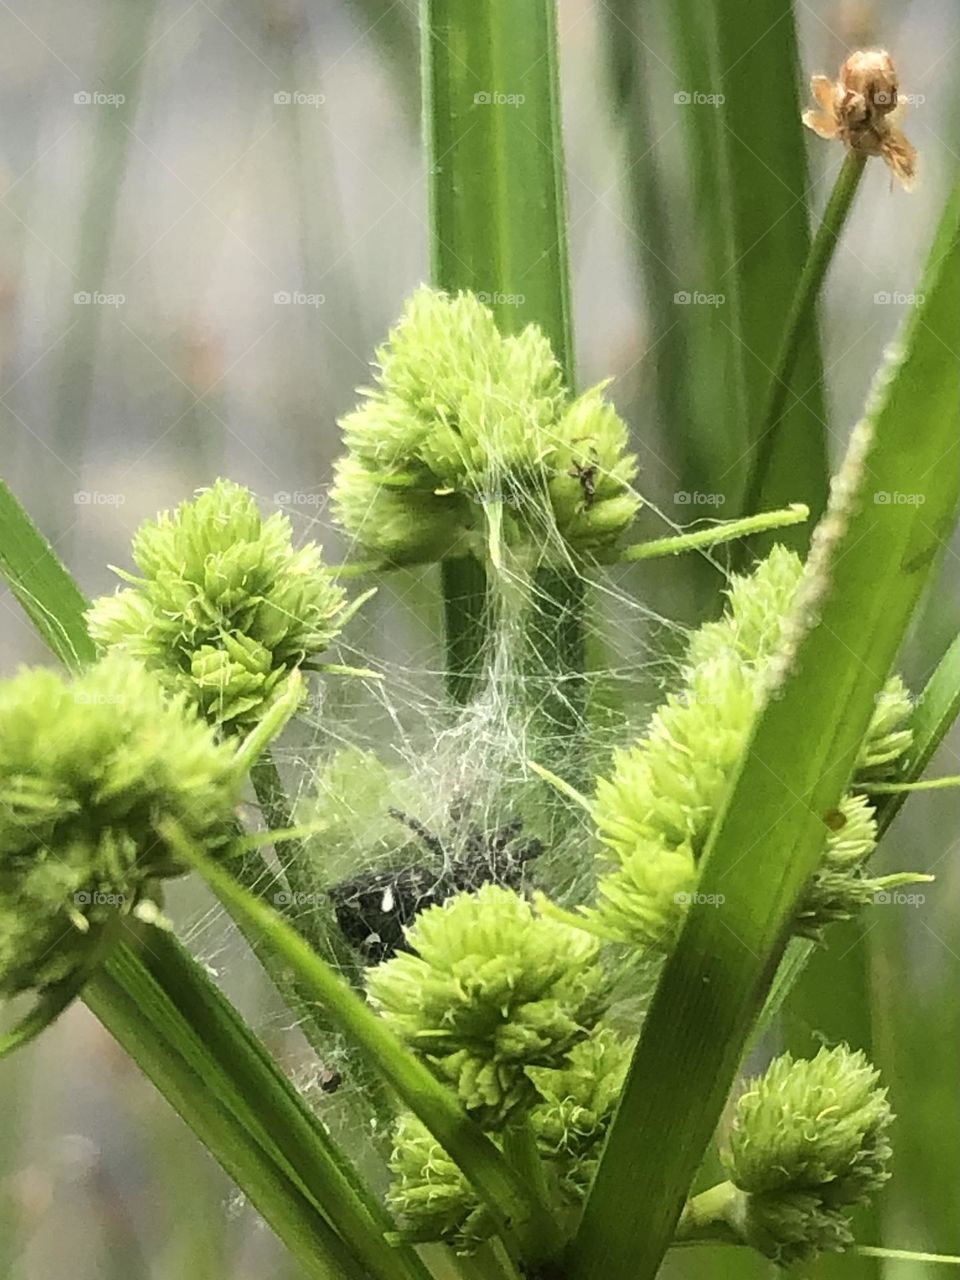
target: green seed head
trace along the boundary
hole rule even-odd
[[[460,894],[421,913],[406,935],[410,950],[368,971],[367,982],[370,999],[396,1031],[432,1064],[439,1075],[455,1084],[463,1105],[487,1128],[500,1127],[515,1108],[529,1104],[534,1092],[526,1067],[559,1065],[570,1048],[587,1035],[602,1011],[606,983],[598,961],[599,943],[562,922],[539,916],[521,894],[489,884],[473,894]]]
[[[822,1050],[811,1060],[794,1060],[788,1054],[776,1059],[764,1075],[748,1082],[735,1111],[724,1159],[731,1181],[747,1195],[739,1199],[734,1226],[747,1242],[785,1266],[821,1252],[843,1250],[853,1242],[846,1211],[869,1200],[887,1179],[890,1150],[886,1132],[893,1117],[884,1090],[878,1087],[878,1073],[861,1053],[842,1045]]]
[[[749,1081],[736,1107],[725,1160],[732,1181],[748,1192],[815,1191],[831,1207],[857,1204],[868,1198],[888,1177],[886,1165],[890,1152],[885,1133],[893,1117],[884,1090],[878,1087],[879,1074],[861,1054],[843,1045],[821,1050],[812,1060],[794,1060],[788,1053],[776,1059],[763,1076]]]
[[[194,500],[141,526],[133,541],[133,558],[143,576],[128,579],[135,585],[95,602],[88,615],[91,633],[102,646],[127,651],[156,672],[170,690],[185,693],[209,721],[231,732],[244,732],[260,720],[291,670],[315,662],[339,632],[344,612],[344,593],[323,568],[319,548],[313,544],[293,549],[288,518],[279,513],[263,520],[251,492],[229,481],[221,480]]]
[[[584,913],[600,935],[642,946],[669,949],[677,935],[697,884],[699,861],[766,696],[769,677],[784,642],[784,627],[803,569],[795,554],[777,546],[751,575],[733,578],[723,618],[706,624],[692,635],[682,673],[682,685],[653,715],[645,735],[635,745],[615,753],[611,775],[598,780],[593,812],[602,849],[597,904]],[[877,840],[872,806],[860,796],[843,799],[832,824],[825,824],[823,860],[799,907],[796,930],[817,940],[828,923],[850,917],[884,885],[861,872]],[[901,681],[896,676],[887,685],[861,747],[858,776],[872,776],[889,769],[910,743],[910,730],[902,727],[912,708]]]
[[[133,909],[155,879],[181,872],[164,837],[164,824],[172,821],[202,847],[212,848],[226,841],[238,790],[231,748],[221,745],[184,699],[167,700],[157,680],[125,655],[111,655],[72,682],[46,670],[29,670],[0,685],[0,995],[9,996],[30,988],[43,988],[71,975],[110,918]]]
[[[333,502],[343,526],[371,552],[395,563],[417,562],[470,551],[485,554],[484,508],[492,503],[503,504],[502,532],[506,545],[542,556],[565,548],[596,555],[606,552],[634,519],[639,502],[631,487],[637,464],[627,452],[627,428],[596,387],[571,402],[549,343],[535,325],[508,337],[498,331],[491,312],[471,293],[448,295],[423,287],[414,294],[378,356],[377,386],[364,392],[365,402],[341,422],[348,455],[338,463]]]

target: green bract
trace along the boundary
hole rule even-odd
[[[6,997],[31,988],[44,988],[69,976],[82,962],[108,919],[133,910],[153,879],[180,873],[163,835],[164,822],[174,821],[192,841],[207,849],[226,840],[239,788],[231,748],[217,743],[211,730],[182,699],[168,700],[156,679],[130,658],[113,654],[71,682],[47,670],[29,670],[0,685],[0,994]]]
[[[686,908],[696,894],[699,858],[744,750],[784,641],[784,626],[803,568],[795,554],[777,546],[750,576],[734,577],[724,618],[706,624],[693,634],[683,669],[683,684],[653,715],[645,736],[633,746],[615,753],[612,774],[598,780],[593,810],[607,871],[599,881],[596,905],[584,913],[590,927],[604,936],[668,950],[681,927]],[[887,883],[863,877],[862,868],[877,841],[872,806],[862,797],[847,796],[825,825],[823,862],[799,908],[796,930],[815,939],[829,922],[848,917]],[[858,778],[875,778],[886,773],[910,744],[910,731],[903,727],[912,707],[900,679],[889,680],[863,744],[858,765]]]
[[[409,299],[403,316],[378,352],[377,386],[363,391],[364,403],[341,421],[348,453],[338,462],[332,500],[343,526],[369,551],[395,563],[421,562],[473,551],[482,556],[487,540],[485,509],[495,504],[502,512],[502,537],[511,545],[564,556],[564,545],[581,553],[602,554],[632,522],[640,502],[631,488],[636,460],[626,452],[627,428],[597,387],[572,400],[563,386],[560,369],[549,343],[534,324],[513,337],[500,334],[491,312],[471,292],[450,296],[423,286]]]
[[[143,577],[120,573],[134,586],[95,601],[88,615],[91,634],[103,647],[124,649],[157,672],[171,690],[185,692],[210,722],[235,733],[247,730],[261,718],[291,669],[311,666],[336,637],[345,619],[345,595],[325,570],[316,544],[293,549],[289,521],[281,512],[262,520],[252,493],[231,481],[219,480],[194,500],[141,525],[133,540],[133,558]]]
[[[795,1061],[787,1054],[775,1060],[764,1076],[749,1082],[736,1107],[724,1161],[733,1184],[748,1195],[739,1204],[737,1224],[747,1242],[786,1265],[824,1250],[842,1250],[852,1241],[844,1210],[865,1202],[887,1180],[890,1151],[886,1131],[893,1117],[884,1090],[878,1087],[878,1074],[862,1054],[842,1045],[820,1051],[814,1059]]]
[[[464,1107],[487,1128],[500,1127],[515,1108],[528,1104],[534,1087],[525,1070],[532,1066],[558,1066],[570,1048],[587,1035],[602,1011],[606,983],[598,961],[598,942],[559,921],[539,916],[522,896],[509,889],[487,884],[474,894],[463,893],[421,913],[406,934],[410,950],[368,971],[367,984],[371,1000],[394,1029],[433,1065],[438,1074],[454,1083]]]

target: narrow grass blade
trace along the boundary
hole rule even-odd
[[[284,1168],[262,1147],[218,1096],[218,1073],[201,1074],[178,1051],[174,1017],[169,1014],[166,1027],[156,1020],[160,1012],[155,1002],[148,1020],[139,999],[144,995],[144,987],[122,971],[125,957],[117,951],[89,983],[85,999],[88,1005],[154,1083],[241,1188],[303,1267],[305,1275],[316,1280],[364,1280],[365,1274],[348,1249],[338,1239],[322,1215]]]
[[[68,309],[71,321],[62,341],[60,366],[57,372],[56,447],[62,458],[80,460],[87,431],[103,318],[110,308],[100,305],[74,305],[84,294],[88,300],[105,291],[129,153],[136,139],[135,126],[143,74],[151,47],[150,34],[157,6],[156,0],[116,0],[103,15],[106,56],[98,71],[97,83],[108,94],[118,95],[118,103],[105,107],[87,107],[87,113],[95,112],[95,133],[90,156],[84,168],[85,184],[81,200],[77,253],[78,268],[75,283],[80,292],[74,296]]]
[[[145,933],[145,944],[134,965],[126,954],[121,974],[125,981],[150,993],[162,992],[160,1007],[164,1015],[175,1009],[180,1050],[199,1070],[219,1072],[217,1094],[273,1157],[297,1180],[373,1275],[400,1280],[426,1280],[426,1272],[410,1250],[386,1249],[382,1239],[395,1226],[384,1208],[262,1045],[230,1003],[171,934],[154,928]]]
[[[728,1095],[756,1018],[786,945],[797,901],[820,856],[827,828],[824,820],[849,786],[860,741],[946,535],[955,519],[960,490],[960,471],[954,463],[960,410],[960,315],[955,304],[960,282],[960,192],[958,187],[949,200],[921,287],[926,301],[912,312],[899,342],[878,378],[835,485],[830,509],[818,531],[804,589],[793,616],[793,636],[781,685],[759,716],[747,753],[704,854],[699,893],[658,985],[572,1253],[571,1280],[603,1274],[609,1280],[652,1280],[662,1260],[684,1201]],[[914,505],[876,501],[875,494],[895,491],[923,495]]]
[[[746,502],[746,510],[753,510],[762,500],[769,480],[771,466],[792,391],[793,374],[805,337],[814,322],[816,303],[866,166],[866,155],[851,152],[844,161],[804,265],[787,317],[762,407]]]
[[[57,658],[73,671],[95,658],[95,648],[87,632],[84,616],[88,601],[52,548],[8,487],[0,479],[0,571],[41,637]]]

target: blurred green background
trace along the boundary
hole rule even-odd
[[[318,537],[333,561],[349,552],[328,519],[324,493],[338,445],[336,417],[352,405],[373,348],[428,265],[425,187],[419,138],[415,0],[232,0],[12,0],[0,3],[0,466],[88,593],[112,589],[108,563],[127,563],[129,536],[140,521],[225,473],[289,512],[298,536]],[[691,114],[713,110],[679,58],[670,0],[559,1],[578,367],[582,384],[612,374],[612,396],[631,424],[643,468],[641,489],[668,522],[730,514],[717,443],[729,406],[725,298],[702,315],[683,295],[720,294],[742,257],[720,245],[720,275],[704,274],[704,247],[716,233],[708,156],[690,168]],[[86,1011],[77,1005],[41,1042],[0,1069],[0,1276],[16,1280],[229,1280],[297,1274],[203,1151]],[[798,1051],[843,1037],[869,1049],[884,1072],[898,1113],[896,1177],[861,1234],[891,1247],[960,1252],[960,798],[943,794],[913,798],[880,849],[880,862],[937,873],[922,906],[877,908],[861,928],[837,932],[791,1004],[781,1034]],[[835,461],[912,290],[960,150],[960,11],[953,0],[801,0],[795,6],[802,85],[812,71],[834,72],[851,48],[878,43],[892,50],[913,103],[904,127],[922,154],[919,192],[894,192],[880,163],[871,164],[830,277],[821,312],[828,451]],[[307,1087],[315,1070],[287,1016],[271,1002],[256,968],[195,890],[180,888],[170,907],[235,998]],[[432,576],[405,575],[383,590],[353,639],[419,676],[437,670]],[[713,568],[669,563],[623,577],[645,608],[614,619],[624,650],[652,662],[647,613],[689,623],[709,606],[722,580]],[[912,640],[904,670],[917,690],[959,626],[960,584],[954,547]],[[780,196],[784,219],[823,209],[841,152],[808,136],[809,183]],[[4,670],[45,656],[9,594],[0,594],[0,654]],[[671,1277],[760,1276],[770,1270],[738,1254],[704,1251],[670,1259]],[[807,1274],[898,1279],[935,1273],[921,1264],[841,1258]],[[762,71],[766,45],[783,34],[759,19],[744,52]],[[760,169],[737,198],[762,221],[768,194]],[[772,279],[775,222],[748,249]],[[960,741],[954,734],[933,770],[958,773]],[[766,111],[761,75],[755,102],[740,101],[741,114]],[[707,490],[718,500],[700,507],[682,496]]]

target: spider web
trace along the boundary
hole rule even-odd
[[[593,891],[595,842],[588,814],[560,796],[530,768],[530,761],[542,763],[590,794],[595,776],[608,768],[613,750],[634,740],[676,679],[688,630],[643,602],[644,571],[631,567],[576,569],[553,528],[543,527],[541,549],[583,585],[586,677],[545,670],[530,657],[531,618],[551,604],[531,571],[504,555],[499,569],[487,566],[496,610],[472,699],[464,707],[453,707],[445,691],[439,568],[433,565],[378,574],[376,595],[353,621],[329,660],[376,672],[378,679],[328,674],[314,679],[310,706],[273,752],[298,823],[318,828],[307,840],[311,890],[286,909],[308,933],[315,913],[337,929],[331,892],[369,924],[359,900],[375,897],[381,913],[408,924],[416,907],[488,880],[544,891],[567,907],[586,901]],[[245,1012],[268,1039],[281,1036],[283,1056],[299,1088],[367,1175],[382,1186],[390,1116],[370,1105],[369,1080],[351,1045],[332,1031],[310,1045],[287,1038],[304,1021],[294,1008],[262,1000]],[[210,971],[223,980],[252,962],[219,904],[194,911],[182,934]],[[299,503],[288,508],[298,541],[312,539],[329,548],[338,538],[319,495],[307,520]],[[652,974],[621,1001],[616,1023],[635,1034],[652,984]],[[354,936],[342,974],[359,987],[364,966],[379,957],[376,946],[361,947]],[[367,559],[362,547],[347,543],[343,561]],[[254,803],[245,814],[249,829],[263,828]],[[717,557],[701,553],[719,572],[718,589],[727,572]],[[662,532],[681,530],[658,511]],[[351,598],[371,584],[346,582]]]

